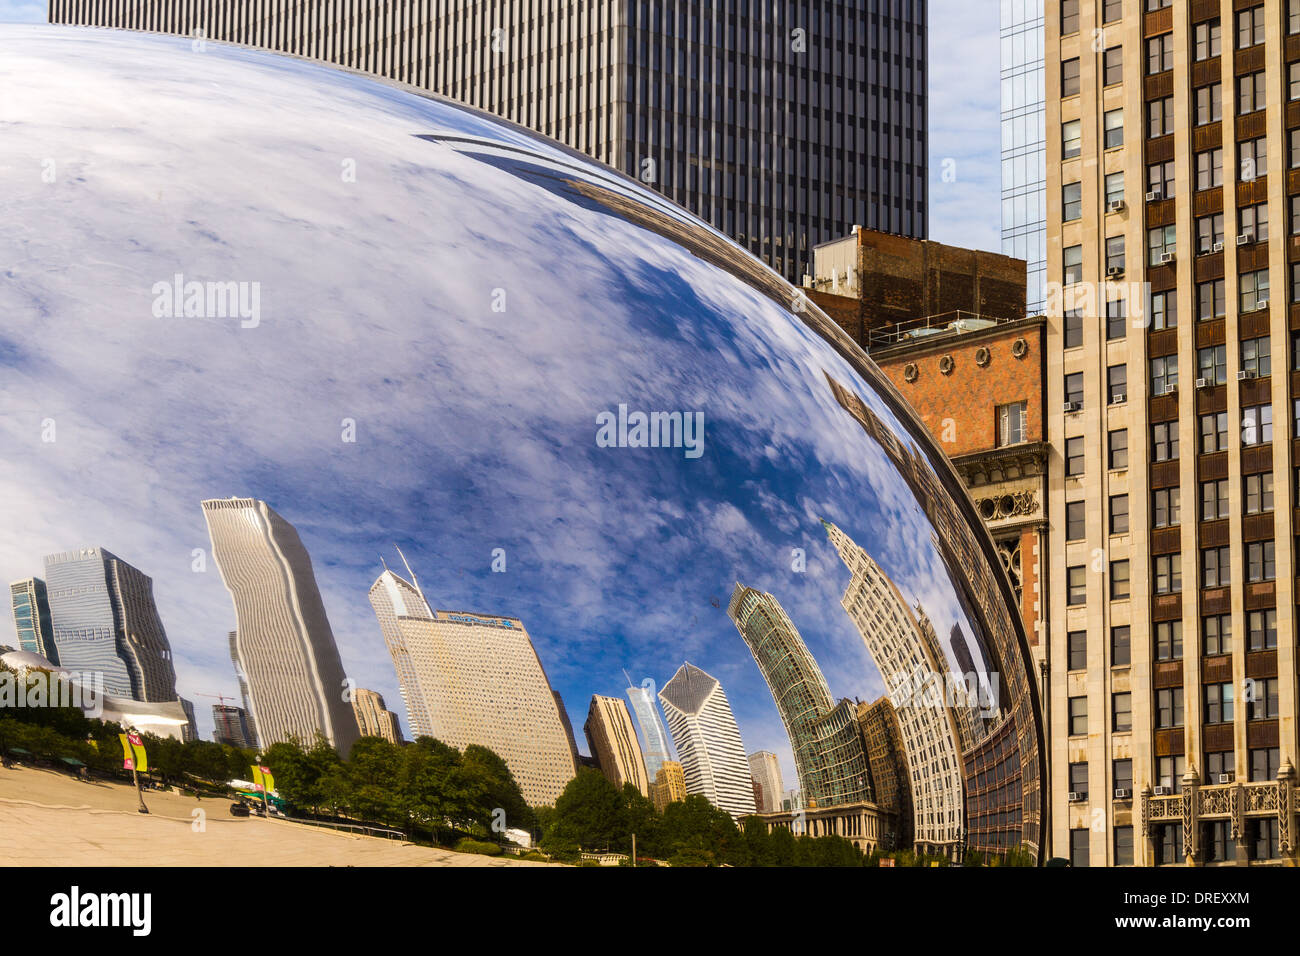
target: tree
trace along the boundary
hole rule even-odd
[[[636,834],[636,849],[638,856],[658,856],[661,851],[661,822],[660,817],[652,801],[642,794],[634,784],[629,782],[624,784],[621,794],[629,835],[626,851],[631,852],[631,835]]]
[[[481,792],[483,801],[482,808],[486,813],[482,822],[485,827],[490,827],[498,809],[504,811],[505,826],[514,828],[529,829],[533,824],[533,812],[526,802],[518,785],[503,758],[487,747],[471,743],[463,752],[462,762],[466,775],[476,791]]]
[[[621,795],[603,774],[591,768],[581,768],[556,801],[555,823],[544,839],[544,846],[548,840],[570,841],[588,850],[618,848],[628,844],[627,812]]]

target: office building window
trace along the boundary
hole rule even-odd
[[[1172,688],[1156,689],[1156,728],[1161,729],[1167,729],[1183,726],[1184,722],[1184,712],[1183,689],[1181,686]]]
[[[1195,24],[1193,28],[1194,48],[1193,53],[1195,61],[1202,61],[1219,56],[1221,52],[1221,22],[1219,18],[1215,18]]]
[[[1220,279],[1197,283],[1197,321],[1207,321],[1224,317],[1226,310],[1225,281]]]
[[[1130,563],[1128,559],[1110,562],[1110,591],[1112,600],[1126,600],[1131,596],[1130,569]]]
[[[1123,47],[1117,46],[1103,50],[1103,68],[1102,73],[1104,86],[1111,86],[1121,83],[1123,78]]]
[[[1064,183],[1062,198],[1063,220],[1067,222],[1082,219],[1082,207],[1081,182]]]
[[[1087,666],[1087,636],[1086,631],[1070,631],[1067,635],[1069,670],[1085,670]]]
[[[1228,450],[1228,417],[1226,412],[1213,412],[1199,416],[1200,430],[1201,454],[1208,454]]]
[[[1156,75],[1173,69],[1173,35],[1170,33],[1148,38],[1146,42],[1147,61],[1146,66],[1148,75]]]
[[[1271,403],[1251,406],[1246,406],[1242,411],[1242,444],[1248,446],[1272,442],[1272,411]]]
[[[1233,686],[1229,683],[1211,683],[1203,686],[1204,704],[1203,721],[1208,724],[1231,723],[1233,719]]]
[[[1074,736],[1086,735],[1088,731],[1087,714],[1087,698],[1083,696],[1068,698],[1068,713],[1069,735]]]
[[[1125,199],[1125,183],[1123,171],[1107,174],[1104,181],[1105,187],[1105,199],[1108,205]]]
[[[1222,85],[1218,82],[1200,87],[1194,91],[1194,120],[1196,125],[1201,126],[1220,121],[1222,117]]]
[[[1085,470],[1084,449],[1084,440],[1082,436],[1067,438],[1065,454],[1066,476],[1074,477],[1083,475]]]
[[[1237,76],[1237,97],[1238,115],[1246,115],[1264,109],[1266,105],[1265,73],[1261,71]]]
[[[1197,235],[1197,252],[1201,255],[1222,251],[1224,239],[1224,218],[1222,212],[1200,217],[1196,219]]]
[[[1240,143],[1238,149],[1239,181],[1244,182],[1250,182],[1267,173],[1267,143],[1265,138],[1261,137]]]
[[[1195,155],[1196,175],[1196,190],[1202,190],[1217,187],[1222,185],[1223,152],[1221,146],[1200,152]]]
[[[1268,207],[1265,202],[1241,207],[1238,213],[1238,236],[1242,237],[1249,241],[1265,242],[1269,237],[1269,226]]]
[[[1182,778],[1186,768],[1185,755],[1179,754],[1174,756],[1157,757],[1157,786],[1163,787],[1167,792],[1182,793]]]
[[[1224,384],[1227,380],[1226,345],[1218,345],[1205,347],[1198,350],[1198,378],[1212,385]]]
[[[1260,610],[1248,612],[1247,618],[1248,634],[1248,648],[1252,651],[1270,650],[1277,647],[1277,618],[1275,609]]]
[[[1214,820],[1202,824],[1202,846],[1204,862],[1209,863],[1229,862],[1234,860],[1236,844],[1230,829],[1230,820]]]
[[[1252,583],[1257,582],[1275,580],[1276,575],[1275,560],[1275,543],[1272,539],[1267,541],[1249,542],[1246,546],[1246,565],[1247,580]]]
[[[1064,401],[1074,406],[1076,410],[1082,408],[1084,399],[1084,393],[1083,372],[1067,374],[1064,378]]]
[[[1173,527],[1180,524],[1180,487],[1176,487],[1157,489],[1152,492],[1152,525],[1154,529]]]
[[[1247,720],[1255,720],[1271,719],[1279,717],[1279,683],[1276,677],[1248,679],[1244,694],[1247,704]]]
[[[1113,470],[1123,470],[1128,468],[1128,450],[1127,429],[1116,429],[1108,432],[1108,469]]]
[[[1149,300],[1149,309],[1150,327],[1154,330],[1159,330],[1177,327],[1177,318],[1176,291],[1166,291],[1157,293],[1151,293]]]
[[[1120,147],[1124,142],[1124,116],[1122,108],[1105,112],[1103,118],[1103,147],[1108,150]]]
[[[1247,825],[1249,837],[1249,848],[1251,852],[1251,860],[1264,860],[1279,859],[1280,853],[1278,818],[1270,818],[1253,818],[1247,820]]]
[[[1201,520],[1205,522],[1229,517],[1229,496],[1227,479],[1219,479],[1201,482]]]
[[[1241,368],[1251,377],[1266,377],[1271,375],[1271,339],[1267,336],[1242,340],[1241,346]]]
[[[1155,862],[1156,866],[1167,865],[1179,865],[1184,863],[1182,845],[1182,823],[1165,823],[1153,826],[1151,831],[1153,841],[1155,845]]]
[[[1068,285],[1082,282],[1082,245],[1077,245],[1065,248],[1063,254],[1063,282]]]
[[[1207,615],[1202,618],[1202,638],[1204,653],[1211,656],[1231,653],[1231,615],[1227,614]]]
[[[1171,621],[1155,622],[1153,630],[1156,655],[1156,660],[1171,660],[1182,659],[1182,647],[1181,620],[1176,619]]]
[[[1107,371],[1107,386],[1108,404],[1116,404],[1125,401],[1127,396],[1127,366],[1123,364],[1108,366]]]
[[[1127,332],[1126,325],[1127,315],[1126,300],[1122,298],[1107,299],[1106,308],[1106,340],[1114,340],[1124,338]]]
[[[1074,794],[1074,799],[1086,800],[1088,793],[1088,763],[1071,763],[1068,768],[1070,793]]]
[[[1078,33],[1080,23],[1079,8],[1079,0],[1061,0],[1060,12],[1061,24],[1061,36]]]
[[[1161,396],[1175,389],[1178,383],[1178,356],[1174,354],[1165,356],[1158,356],[1151,359],[1151,387],[1153,396]]]
[[[1070,862],[1072,867],[1089,867],[1089,837],[1090,831],[1086,828],[1076,828],[1070,830]]]
[[[1179,449],[1178,422],[1163,422],[1152,425],[1152,457],[1155,462],[1160,462],[1179,459]]]
[[[1027,402],[1021,401],[998,406],[996,411],[997,417],[999,446],[1003,447],[1024,442],[1027,438]]]
[[[1153,561],[1155,573],[1155,586],[1157,594],[1181,593],[1181,554],[1156,555]],[[1180,622],[1175,622],[1181,629]]]
[[[1239,308],[1241,312],[1251,312],[1267,307],[1269,295],[1269,275],[1266,269],[1240,274],[1239,279]]]
[[[1148,188],[1152,195],[1148,198],[1153,200],[1174,198],[1176,189],[1175,170],[1175,163],[1171,160],[1148,165]]]
[[[1113,830],[1113,848],[1114,866],[1132,866],[1134,862],[1134,828],[1130,825],[1124,826],[1115,826]]]
[[[1082,605],[1086,603],[1086,578],[1087,570],[1086,566],[1073,566],[1067,569],[1067,603],[1071,606]]]
[[[1111,666],[1128,666],[1131,662],[1130,625],[1124,625],[1111,627]]]
[[[1265,38],[1264,23],[1264,5],[1237,11],[1237,49],[1244,49],[1264,42]]]
[[[1081,152],[1082,139],[1081,132],[1081,124],[1079,120],[1073,120],[1062,123],[1062,159],[1068,159],[1078,157]]]
[[[1201,586],[1205,588],[1212,588],[1226,586],[1230,583],[1230,548],[1226,546],[1203,548],[1201,552],[1202,576]]]
[[[1173,133],[1175,125],[1174,101],[1172,96],[1147,102],[1147,111],[1148,127],[1147,132],[1149,138],[1156,138]],[[1167,192],[1163,198],[1171,198]]]
[[[1114,789],[1127,791],[1131,795],[1133,788],[1133,781],[1132,760],[1128,758],[1112,760],[1112,774]]]
[[[1112,694],[1112,731],[1117,732],[1128,732],[1132,730],[1132,696],[1130,692],[1117,692]]]
[[[1125,248],[1125,239],[1123,235],[1108,237],[1106,241],[1106,267],[1108,276],[1122,274],[1126,269]]]
[[[1251,782],[1275,781],[1280,767],[1280,749],[1276,747],[1266,747],[1264,748],[1254,748],[1249,751]]]
[[[1083,313],[1081,309],[1067,310],[1063,315],[1063,346],[1065,349],[1083,347]]]
[[[1245,508],[1246,514],[1259,514],[1272,512],[1274,508],[1274,492],[1273,473],[1266,473],[1246,475],[1243,479],[1245,490]]]
[[[1173,224],[1148,230],[1148,237],[1149,265],[1154,266],[1168,263],[1173,261],[1176,254],[1176,228]]]
[[[1072,501],[1066,503],[1066,541],[1082,540],[1086,535],[1086,523],[1087,507],[1085,501]]]
[[[1078,57],[1061,61],[1061,81],[1062,97],[1077,95],[1080,91],[1080,63]]]
[[[1109,496],[1109,516],[1110,534],[1126,534],[1129,530],[1129,500],[1127,494]]]

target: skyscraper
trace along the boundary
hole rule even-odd
[[[386,569],[370,588],[370,599],[397,670],[412,727],[460,750],[473,743],[490,748],[505,761],[529,805],[552,805],[576,772],[573,751],[558,702],[524,625],[518,619],[469,613],[432,610],[415,581],[408,582]],[[416,714],[417,701],[424,711]]]
[[[626,705],[619,698],[596,695],[592,698],[584,730],[591,753],[603,773],[615,787],[621,790],[624,784],[631,783],[645,796],[649,796],[649,781],[636,732]]]
[[[813,245],[846,234],[854,224],[920,238],[927,230],[927,14],[925,4],[911,0],[891,5],[887,13],[862,4],[810,8],[785,0],[771,5],[733,0],[707,10],[685,0],[649,4],[618,0],[527,7],[505,1],[434,4],[409,0],[390,6],[320,4],[303,0],[266,4],[245,0],[138,0],[129,4],[104,4],[88,0],[50,0],[50,22],[135,28],[228,40],[318,59],[423,87],[519,122],[643,181],[732,237],[793,282],[810,269]]]
[[[247,711],[242,708],[223,704],[212,705],[214,728],[213,739],[218,743],[226,744],[242,749],[258,749],[258,743],[253,732]]]
[[[896,828],[885,842],[891,847],[907,847],[912,845],[913,816],[907,758],[897,714],[888,697],[882,697],[871,703],[860,703],[856,712],[872,774],[876,802],[895,816]]]
[[[1052,850],[1080,866],[1280,861],[1295,823],[1273,809],[1288,802],[1278,776],[1300,761],[1300,688],[1297,681],[1297,464],[1300,273],[1294,240],[1300,225],[1300,115],[1296,111],[1300,6],[1294,2],[1080,3],[1049,3],[1045,23],[1048,263],[1049,514],[1053,532],[1049,558]]]
[[[38,654],[55,664],[59,663],[53,633],[45,582],[39,578],[33,577],[11,583],[11,604],[18,640],[18,649]]]
[[[928,696],[948,667],[932,655],[937,642],[923,635],[922,627],[890,578],[867,553],[837,526],[823,521],[828,536],[852,574],[841,603],[859,631],[891,695],[903,739],[913,805],[913,838],[917,844],[934,851],[951,852],[962,842],[964,794],[962,757],[956,730],[946,706],[930,701]]]
[[[755,812],[752,783],[739,729],[726,696],[719,682],[701,669],[687,662],[683,664],[658,694],[684,774],[687,793],[703,795],[711,803],[738,818]]]
[[[53,635],[61,665],[71,670],[103,672],[105,691],[111,696],[147,702],[173,701],[177,699],[171,649],[153,599],[151,578],[102,548],[92,547],[50,555],[45,558],[46,580]]]
[[[1047,260],[1047,219],[1043,0],[1017,0],[1001,4],[1001,71],[1002,195],[1001,228],[1003,253],[1027,262],[1027,304],[1029,315],[1043,311]],[[1078,148],[1077,136],[1071,148]]]
[[[660,767],[671,758],[667,732],[661,719],[656,695],[650,686],[634,686],[629,676],[627,694],[640,731],[642,751],[648,776],[652,781],[657,778]]]
[[[193,702],[181,696],[178,700],[188,721],[181,731],[183,742],[190,742],[198,740],[198,732],[197,721],[195,712]]]
[[[687,795],[684,771],[680,762],[669,760],[662,763],[651,788],[651,797],[657,811],[662,813],[669,803],[683,801]]]
[[[776,755],[768,751],[758,751],[748,756],[748,760],[751,776],[757,785],[762,799],[756,802],[758,813],[780,812],[784,787],[778,759]]]
[[[295,738],[309,748],[319,733],[345,757],[358,734],[356,719],[344,698],[344,669],[316,582],[310,557],[294,527],[263,501],[248,497],[202,501],[216,564],[234,605],[237,623],[231,643],[237,671],[247,685],[248,701],[256,737],[263,748]]]
[[[360,735],[379,737],[392,743],[402,743],[400,728],[396,714],[386,708],[383,696],[374,691],[362,688],[358,688],[353,691],[352,704]]]
[[[854,708],[838,709],[823,675],[794,624],[773,596],[736,583],[727,611],[753,655],[777,705],[791,745],[800,786],[809,805],[824,806],[871,800],[872,789]]]

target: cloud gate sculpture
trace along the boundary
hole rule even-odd
[[[734,815],[846,837],[859,846],[1038,853],[1044,806],[1042,723],[1023,628],[991,544],[943,453],[868,358],[799,292],[727,239],[641,184],[528,131],[457,104],[345,71],[231,46],[100,30],[0,28],[0,209],[5,227],[0,306],[0,479],[7,581],[46,580],[49,648],[23,646],[71,670],[113,667],[115,695],[145,700],[221,686],[240,696],[261,745],[319,733],[345,753],[359,734],[348,688],[374,688],[393,704],[407,736],[492,747],[505,761],[530,805],[552,804],[585,764],[668,800],[680,788]],[[87,568],[118,597],[101,624],[78,582]]]

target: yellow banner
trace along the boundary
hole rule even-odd
[[[251,766],[252,781],[259,792],[269,792],[274,791],[275,787],[274,779],[269,767],[261,766]]]
[[[146,751],[140,736],[132,733],[124,733],[119,735],[124,754],[124,769],[133,769],[139,772],[145,772],[148,768]]]

